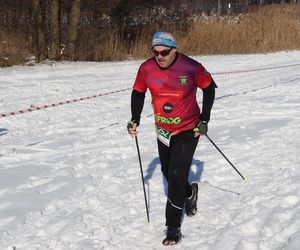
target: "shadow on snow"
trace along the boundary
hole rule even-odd
[[[204,164],[203,162],[199,160],[193,159],[190,170],[189,175],[189,182],[191,183],[195,182],[198,183],[200,182],[202,173],[204,168]],[[148,186],[148,200],[149,210],[150,208],[150,195],[149,180],[151,179],[156,168],[161,166],[159,157],[155,157],[152,161],[148,166],[147,171],[146,169],[146,174],[144,177],[145,184]],[[161,171],[162,180],[164,188],[164,192],[167,197],[168,184]]]
[[[0,128],[0,136],[4,135],[8,133],[8,129],[4,128]]]

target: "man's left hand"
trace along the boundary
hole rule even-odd
[[[208,123],[205,121],[200,121],[196,126],[194,129],[195,136],[194,134],[194,136],[195,138],[199,136],[200,135],[206,135],[208,131]]]

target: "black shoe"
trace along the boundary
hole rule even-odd
[[[166,233],[166,237],[162,242],[162,244],[166,246],[170,245],[174,245],[180,242],[182,238],[182,234],[180,228],[171,227],[167,227]]]
[[[192,193],[191,197],[187,198],[186,197],[185,207],[185,211],[187,216],[193,216],[195,215],[197,211],[197,207],[198,191],[198,184],[196,183],[194,183],[191,185]]]

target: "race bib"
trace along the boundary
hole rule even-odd
[[[157,138],[163,143],[167,146],[169,147],[172,133],[169,131],[163,129],[158,126],[156,126],[156,130]]]

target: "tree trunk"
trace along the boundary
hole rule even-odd
[[[32,6],[30,3],[26,12],[26,30],[28,42],[30,51],[34,51],[35,44],[34,42],[33,29],[32,16],[33,18],[32,10]]]
[[[81,1],[79,0],[72,0],[71,10],[69,22],[68,27],[68,35],[67,54],[67,58],[70,60],[74,61],[76,58],[76,43],[77,39],[78,31],[77,29],[80,15],[80,7]]]
[[[44,13],[42,3],[38,0],[32,0],[33,13],[34,23],[34,30],[33,30],[35,41],[35,51],[36,61],[39,62],[44,60],[47,59],[47,51],[45,35],[43,28],[43,22],[44,16],[43,18]]]
[[[59,6],[59,0],[51,0],[50,5],[50,29],[49,48],[49,59],[54,60],[58,60],[59,58],[59,49],[60,39],[59,34],[60,34],[59,30],[60,28],[59,15],[60,11]]]

